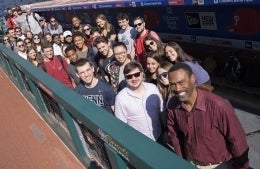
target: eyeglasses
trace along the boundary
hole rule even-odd
[[[142,22],[140,23],[134,24],[134,27],[140,26],[144,23]]]
[[[8,41],[8,39],[3,39],[3,41]]]
[[[115,53],[113,54],[116,56],[120,56],[126,54],[126,52],[124,50],[123,52]]]
[[[135,78],[136,77],[140,77],[141,73],[142,72],[137,72],[137,73],[125,75],[125,78],[128,79],[132,79],[134,75]]]
[[[84,31],[89,31],[90,29],[91,28],[88,28],[84,29]]]
[[[24,47],[24,45],[18,45],[18,47]]]
[[[31,42],[29,41],[27,42],[24,43],[26,44],[31,44]]]
[[[154,42],[152,41],[151,40],[149,44],[146,44],[147,49],[148,48],[153,45],[154,45]]]
[[[41,39],[38,37],[34,37],[35,40]]]
[[[21,32],[21,30],[16,30],[16,32]]]
[[[168,73],[166,72],[162,72],[164,73],[158,74],[157,78],[160,79],[162,79],[162,77],[166,78],[168,75]]]

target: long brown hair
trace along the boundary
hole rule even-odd
[[[190,55],[185,52],[178,43],[174,42],[170,42],[166,44],[165,47],[166,48],[168,46],[172,48],[176,51],[177,55],[176,63],[177,62],[182,62],[186,61],[195,62],[197,61]]]
[[[172,97],[172,93],[170,89],[169,85],[165,85],[161,83],[159,79],[157,81],[157,86],[162,96],[164,101],[166,102],[171,95]],[[169,69],[174,65],[172,63],[167,61],[164,61],[160,63],[159,68],[165,69],[168,73]]]

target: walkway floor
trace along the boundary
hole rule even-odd
[[[0,67],[0,121],[0,167],[2,169],[72,169],[80,169],[85,168],[66,147],[44,121],[30,105],[22,95],[18,91],[12,83],[7,77]]]

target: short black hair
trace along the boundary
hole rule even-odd
[[[121,46],[125,48],[127,51],[127,48],[125,44],[126,43],[121,42],[117,42],[114,44],[113,45],[112,49],[113,47],[113,51],[115,47]]]
[[[74,45],[71,45],[67,46],[64,52],[65,52],[66,55],[67,53],[68,52],[72,50],[76,51],[75,46]]]
[[[187,72],[190,77],[193,73],[192,70],[189,65],[185,64],[187,63],[180,62],[175,63],[171,68],[170,68],[168,73],[182,69],[186,72]]]

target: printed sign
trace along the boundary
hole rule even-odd
[[[186,17],[188,26],[188,28],[200,29],[213,30],[217,30],[217,28],[215,14],[214,12],[199,12],[197,13],[186,13]]]

